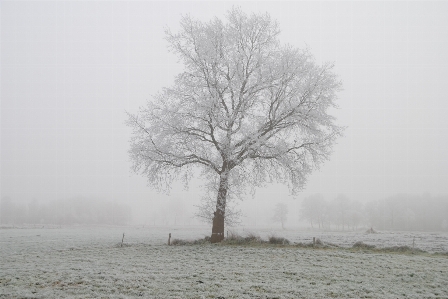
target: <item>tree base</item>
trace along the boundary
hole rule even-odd
[[[224,238],[224,233],[212,233],[211,239],[211,243],[220,243]]]
[[[213,222],[211,239],[211,243],[217,243],[221,242],[224,238],[224,217],[221,213],[215,212],[214,215]]]

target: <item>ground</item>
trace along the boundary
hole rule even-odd
[[[370,251],[342,249],[321,249],[268,246],[224,246],[215,244],[178,246],[166,246],[163,237],[169,235],[162,230],[134,230],[129,232],[122,247],[118,229],[46,229],[0,230],[1,237],[0,260],[0,298],[448,298],[448,257],[428,254],[375,253]],[[173,235],[194,235],[195,231],[180,231],[173,231]]]

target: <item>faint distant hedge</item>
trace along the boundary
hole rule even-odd
[[[8,225],[39,224],[71,225],[74,224],[96,224],[121,225],[128,224],[132,218],[131,207],[125,204],[121,203],[82,198],[82,197],[63,200],[55,200],[48,202],[42,202],[34,200],[28,202],[14,201],[8,197],[3,197],[0,202],[1,224]]]

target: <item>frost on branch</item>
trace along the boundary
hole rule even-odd
[[[266,14],[248,16],[237,8],[228,12],[226,22],[217,19],[204,23],[187,16],[182,19],[180,31],[176,33],[166,30],[166,37],[172,52],[177,54],[184,66],[184,71],[176,76],[175,84],[163,90],[136,114],[130,114],[128,123],[134,130],[130,152],[135,171],[145,175],[151,185],[161,189],[167,189],[173,180],[181,178],[189,181],[194,169],[198,169],[205,182],[217,182],[218,190],[208,194],[217,197],[215,208],[221,216],[225,217],[226,197],[229,193],[240,194],[270,182],[279,182],[287,184],[293,194],[304,187],[307,176],[329,158],[332,146],[341,134],[342,128],[336,125],[328,110],[335,106],[336,94],[341,85],[333,72],[331,64],[317,65],[309,51],[281,45],[278,39],[278,25]]]

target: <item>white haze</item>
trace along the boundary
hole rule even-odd
[[[17,202],[52,202],[82,197],[88,200],[119,202],[131,205],[135,223],[163,223],[164,213],[173,224],[173,215],[180,206],[184,216],[184,223],[198,223],[191,218],[202,194],[197,181],[192,182],[187,192],[179,182],[169,195],[161,194],[147,187],[144,177],[131,173],[128,154],[130,131],[125,125],[126,111],[134,112],[163,87],[171,85],[175,75],[183,69],[175,57],[168,52],[164,38],[164,27],[176,31],[182,14],[187,14],[205,21],[216,16],[220,18],[234,5],[240,6],[244,12],[267,12],[280,23],[282,42],[301,47],[308,46],[318,62],[333,61],[345,88],[339,95],[338,123],[348,127],[329,160],[319,171],[314,172],[298,199],[292,199],[283,185],[269,185],[239,204],[251,225],[270,221],[275,203],[284,202],[290,207],[289,216],[297,223],[301,199],[315,193],[322,193],[328,201],[340,194],[362,202],[382,199],[399,193],[445,195],[448,191],[448,2],[360,2],[221,2],[59,1],[39,2],[1,1],[1,197]]]

